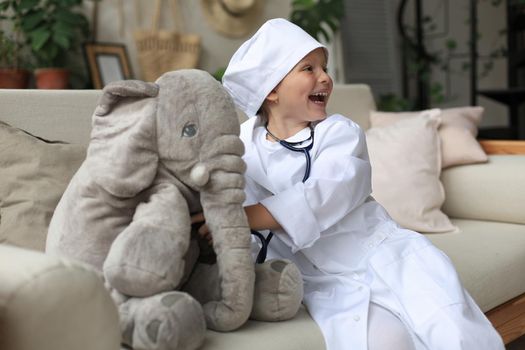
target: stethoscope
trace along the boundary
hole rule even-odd
[[[268,128],[268,124],[266,124],[265,127],[268,136],[269,136],[277,142],[282,146],[287,149],[294,152],[300,152],[305,155],[306,163],[306,167],[304,175],[302,180],[303,184],[310,176],[311,164],[311,157],[309,152],[312,148],[314,143],[314,129],[312,125],[309,125],[310,131],[310,136],[306,139],[301,141],[295,142],[290,142],[280,139],[271,133]],[[259,264],[263,263],[266,259],[267,252],[267,248],[270,241],[273,236],[271,231],[266,238],[259,232],[251,229],[251,233],[257,237],[258,237],[261,242],[262,247],[258,254],[256,259],[256,263]],[[297,147],[297,146],[309,141],[311,141],[307,146],[303,147]]]

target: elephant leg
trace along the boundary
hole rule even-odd
[[[216,264],[197,263],[192,272],[191,277],[188,281],[181,289],[187,292],[203,305],[211,301],[216,301],[221,299],[220,278],[218,270],[218,265]]]
[[[179,286],[185,271],[185,257],[189,248],[191,226],[187,203],[177,188],[171,185],[160,185],[152,189],[153,193],[146,202],[141,203],[136,209],[132,222],[117,237],[112,244],[103,266],[104,276],[111,286],[127,296],[143,297],[174,289]]]
[[[201,305],[187,293],[176,291],[172,291],[145,298],[130,298],[120,304],[119,309],[122,343],[136,350],[191,350],[198,349],[204,342],[206,327],[205,321]]]
[[[297,266],[288,260],[282,259],[274,259],[255,265],[255,279],[253,308],[250,317],[252,319],[262,321],[283,321],[294,317],[298,311],[302,301],[303,295],[303,282],[301,274]]]

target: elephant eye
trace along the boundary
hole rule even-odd
[[[192,137],[196,135],[197,131],[197,126],[194,124],[188,124],[183,128],[182,135],[184,137]]]

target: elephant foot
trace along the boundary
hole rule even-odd
[[[201,305],[185,292],[173,291],[145,298],[130,298],[119,306],[120,322],[123,344],[135,350],[191,350],[198,349],[204,341],[206,326]]]
[[[295,264],[288,260],[282,259],[274,259],[255,266],[255,273],[254,302],[252,312],[250,316],[251,319],[263,321],[281,321],[293,318],[298,311],[302,301],[303,295],[303,282],[301,274],[299,270]]]

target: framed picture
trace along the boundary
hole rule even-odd
[[[124,44],[102,43],[96,43],[88,43],[84,45],[84,49],[92,83],[95,89],[100,89],[110,82],[127,79],[132,79],[132,72],[126,48]]]

